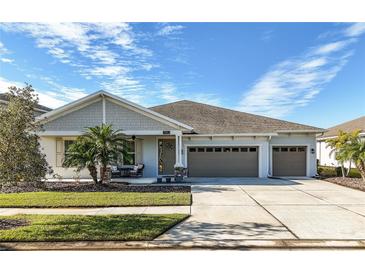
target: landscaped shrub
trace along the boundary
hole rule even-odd
[[[318,174],[324,177],[338,177],[342,176],[341,169],[340,167],[322,166],[318,166]],[[360,172],[355,168],[351,168],[348,177],[353,178],[361,178]],[[347,168],[345,171],[347,172]]]

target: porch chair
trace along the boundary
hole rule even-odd
[[[129,175],[132,177],[142,177],[143,175],[144,164],[138,164],[134,166],[132,170],[129,171]]]

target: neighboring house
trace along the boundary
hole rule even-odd
[[[81,135],[86,128],[104,123],[111,123],[115,129],[121,129],[129,138],[130,153],[132,160],[123,163],[126,167],[140,162],[145,165],[144,176],[149,177],[173,174],[175,165],[182,165],[188,168],[188,177],[257,177],[280,176],[316,176],[316,134],[323,132],[323,129],[222,108],[184,100],[150,108],[146,108],[106,92],[100,91],[42,115],[36,118],[43,124],[44,131],[40,133],[41,139],[41,145],[49,163],[57,175],[71,178],[76,175],[72,168],[62,168],[62,162],[67,148],[77,136]],[[82,179],[89,176],[86,170],[78,174]]]
[[[38,104],[37,104],[34,110],[35,115],[38,116],[47,112],[51,111],[52,109],[42,105]],[[7,105],[8,103],[8,98],[6,94],[4,93],[0,93],[0,108],[3,105]]]
[[[360,136],[365,137],[365,116],[340,124],[330,128],[322,135],[318,136],[317,141],[317,158],[320,165],[329,166],[339,166],[338,162],[335,159],[335,153],[331,153],[331,148],[327,147],[326,140],[333,138],[337,136],[340,129],[341,130],[347,132],[351,132],[355,130],[361,130]],[[345,163],[345,166],[348,167],[350,163]]]

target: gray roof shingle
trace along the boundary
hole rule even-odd
[[[365,116],[363,116],[356,119],[348,121],[344,123],[328,128],[328,130],[321,138],[337,136],[339,130],[350,132],[356,130],[360,130],[363,132],[365,132]]]
[[[319,128],[300,124],[261,116],[237,111],[191,101],[185,100],[176,102],[152,107],[150,109],[164,115],[193,127],[195,132],[201,134],[254,133],[274,133],[280,131],[312,131],[323,132],[324,130]]]

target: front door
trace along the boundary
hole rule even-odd
[[[175,146],[175,140],[173,139],[159,139],[158,142],[158,174],[161,175],[170,175],[174,174],[174,166],[176,157]]]

